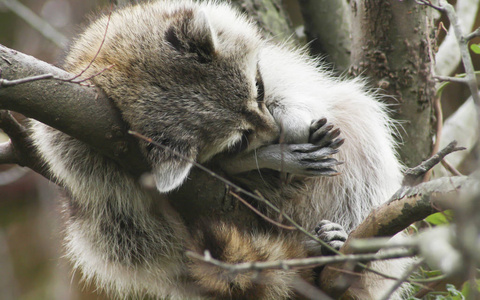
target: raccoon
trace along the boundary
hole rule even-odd
[[[400,185],[401,167],[395,155],[391,124],[385,109],[366,88],[361,80],[336,79],[302,51],[275,44],[263,37],[255,25],[228,5],[216,2],[181,1],[150,2],[120,9],[93,22],[74,42],[66,58],[65,69],[74,74],[81,73],[104,91],[117,107],[130,128],[167,147],[169,151],[141,141],[141,149],[151,167],[157,192],[149,191],[134,177],[113,161],[82,142],[39,122],[32,121],[32,136],[39,152],[68,195],[63,203],[66,221],[66,254],[87,280],[114,294],[178,299],[193,298],[284,299],[295,297],[292,285],[297,276],[313,281],[312,271],[271,270],[254,277],[250,274],[233,274],[188,258],[185,250],[201,252],[208,249],[212,256],[227,262],[268,261],[309,256],[312,252],[305,238],[297,233],[285,232],[262,219],[252,217],[252,222],[237,222],[227,216],[201,216],[194,222],[185,219],[169,195],[181,186],[189,176],[194,162],[210,164],[222,170],[234,181],[252,191],[257,191],[311,232],[320,220],[326,219],[342,225],[348,233],[365,218],[371,208],[387,200]],[[388,281],[368,274],[357,286],[359,299],[374,299],[388,285]],[[375,264],[388,273],[402,273],[402,265],[390,262]],[[257,203],[257,208],[272,219],[279,219],[276,213]]]

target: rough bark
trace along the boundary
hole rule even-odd
[[[349,236],[346,242],[339,251],[344,254],[350,254],[355,253],[350,245],[351,241],[357,239],[363,239],[375,237],[389,237],[403,230],[413,223],[422,220],[431,214],[458,206],[457,198],[458,192],[468,190],[478,185],[478,180],[466,177],[452,177],[450,178],[442,178],[412,187],[405,187],[401,189],[393,196],[391,200],[379,207],[373,210],[361,225],[356,228]],[[321,286],[324,291],[336,298],[340,297],[346,290],[348,286],[339,287],[336,283],[339,282],[338,278],[342,276],[350,276],[341,270],[343,269],[350,270],[352,265],[336,264],[325,267],[321,275]],[[341,299],[354,299],[354,297],[347,292]],[[359,277],[353,276],[347,281],[352,283]]]
[[[119,112],[101,90],[98,88],[52,79],[38,80],[7,87],[0,87],[0,109],[16,111],[30,118],[38,120],[72,136],[90,145],[102,153],[114,159],[132,173],[138,176],[149,169],[140,152],[137,140],[131,136],[127,134],[127,127],[122,120]],[[12,80],[36,75],[49,74],[62,79],[72,78],[74,75],[32,57],[0,45],[0,68],[2,72],[2,79]]]
[[[394,112],[394,118],[399,121],[402,128],[398,128],[399,140],[403,143],[399,151],[402,161],[409,167],[417,165],[431,153],[433,133],[431,129],[434,122],[432,114],[432,101],[435,94],[434,85],[431,79],[431,64],[429,54],[429,39],[430,29],[428,25],[430,21],[428,8],[417,4],[413,1],[383,0],[357,0],[352,2],[352,61],[351,74],[367,77],[373,85],[379,88],[385,95],[382,100],[387,103]]]
[[[312,54],[326,55],[326,60],[332,63],[337,71],[343,72],[349,68],[350,64],[350,52],[351,46],[350,29],[350,9],[346,1],[342,0],[337,1],[325,0],[299,0],[304,21],[305,33],[309,42],[309,46]]]

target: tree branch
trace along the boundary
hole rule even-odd
[[[390,237],[405,229],[411,224],[437,212],[455,207],[454,199],[451,195],[456,193],[461,189],[467,189],[478,184],[477,180],[466,177],[451,177],[449,178],[443,178],[420,184],[413,187],[403,187],[386,203],[371,212],[367,218],[352,232],[347,240],[340,250],[341,253],[348,254],[354,253],[354,248],[350,245],[353,239],[362,239],[374,237]],[[321,286],[324,291],[331,295],[337,297],[343,294],[349,286],[344,286],[340,288],[336,285],[337,279],[343,275],[342,269],[346,268],[346,266],[326,266],[321,275]]]
[[[0,45],[0,67],[2,71],[2,78],[18,84],[0,87],[0,108],[18,112],[28,117],[38,120],[72,136],[90,145],[105,155],[115,160],[137,177],[149,169],[139,149],[137,140],[127,134],[127,127],[117,110],[101,90],[96,88],[54,79],[50,76],[62,79],[74,78],[73,75],[39,60]],[[35,169],[35,166],[25,165]]]
[[[440,46],[436,55],[435,73],[439,75],[447,76],[452,74],[458,66],[461,60],[460,51],[452,25],[450,25],[447,35]],[[469,32],[472,28],[474,24],[480,4],[480,2],[476,0],[463,0],[461,1],[457,1],[456,6],[456,11],[462,21],[460,25],[465,32]]]
[[[379,255],[375,253],[373,254],[353,254],[345,255],[325,256],[304,258],[273,261],[267,261],[263,262],[259,261],[248,262],[235,264],[227,263],[221,261],[213,258],[207,250],[204,255],[202,255],[187,250],[186,255],[192,258],[200,260],[207,263],[221,268],[231,272],[234,274],[255,271],[259,271],[275,269],[286,270],[304,268],[308,268],[341,262],[374,261],[415,256],[416,252],[412,250],[398,249],[393,249],[385,252]]]
[[[452,153],[448,157],[448,162],[454,167],[458,167],[472,150],[478,141],[478,121],[476,115],[475,105],[471,96],[456,112],[447,119],[444,123],[440,140],[440,147],[445,147],[447,142],[456,139],[459,145],[463,146],[469,150],[467,151],[461,151]],[[434,177],[437,178],[450,175],[440,165],[436,165],[433,170]]]
[[[456,141],[452,141],[446,147],[439,151],[431,157],[423,162],[419,165],[413,168],[410,168],[405,171],[405,175],[401,186],[413,186],[421,182],[426,173],[445,158],[449,154],[458,151],[467,149],[463,147],[456,147],[457,143]]]
[[[470,90],[476,108],[477,114],[477,119],[480,120],[480,97],[475,74],[472,59],[471,59],[468,47],[468,40],[465,38],[464,33],[459,21],[456,13],[452,5],[451,5],[445,0],[440,0],[440,9],[445,12],[450,21],[455,33],[456,38],[460,49],[461,57],[465,70],[467,82],[466,83]]]

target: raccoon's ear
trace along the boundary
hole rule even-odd
[[[213,57],[215,52],[216,36],[211,27],[206,14],[201,10],[194,12],[189,16],[184,16],[184,18],[173,24],[165,31],[165,39],[173,48],[182,53],[193,53],[197,54],[200,61],[203,62],[210,61]]]
[[[168,161],[166,162],[162,162],[154,165],[154,167],[152,171],[156,186],[158,191],[164,193],[171,191],[180,186],[187,178],[191,168],[192,164],[187,162],[177,161]]]

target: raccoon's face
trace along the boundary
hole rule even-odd
[[[278,138],[280,130],[272,115],[267,108],[264,101],[264,84],[259,71],[256,71],[256,76],[249,79],[245,78],[243,86],[237,86],[236,91],[232,91],[232,95],[224,95],[230,100],[239,96],[239,99],[233,99],[234,105],[230,105],[230,111],[222,115],[217,116],[217,120],[221,124],[212,124],[213,129],[217,127],[216,125],[222,125],[217,130],[212,132],[212,137],[209,143],[205,144],[198,157],[199,162],[203,162],[208,160],[218,153],[225,152],[232,154],[250,151],[264,145],[270,144]],[[244,92],[239,91],[244,90]]]

